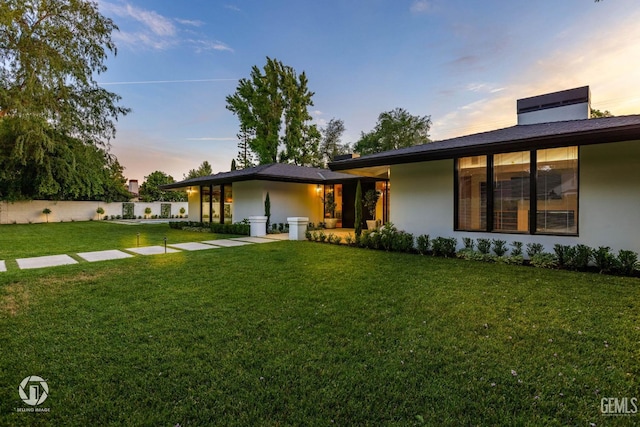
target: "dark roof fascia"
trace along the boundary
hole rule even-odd
[[[281,182],[311,184],[328,184],[345,182],[365,178],[353,175],[337,178],[328,179],[316,178],[302,178],[278,175],[264,175],[259,172],[243,175],[239,175],[232,177],[223,177],[215,178],[215,176],[204,177],[176,183],[163,185],[159,187],[165,190],[186,188],[192,186],[202,186],[228,184],[235,182],[250,181],[260,181]]]
[[[329,163],[330,169],[335,171],[355,169],[361,168],[439,160],[452,159],[459,157],[500,153],[514,151],[526,151],[539,149],[589,145],[627,141],[640,139],[640,127],[636,125],[630,125],[612,129],[610,128],[584,131],[566,134],[553,135],[508,141],[488,143],[449,148],[445,147],[437,149],[414,152],[405,152],[394,154],[392,150],[388,155],[371,157],[367,156]]]

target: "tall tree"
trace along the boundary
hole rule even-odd
[[[0,152],[0,181],[10,181],[16,173],[30,174],[35,169],[42,168],[46,170],[31,193],[18,195],[18,197],[32,197],[36,195],[56,195],[60,190],[61,184],[52,172],[57,166],[55,157],[62,149],[79,148],[78,144],[69,144],[69,137],[87,146],[106,147],[108,140],[115,135],[114,120],[128,113],[128,109],[117,105],[121,97],[98,86],[93,78],[106,70],[105,61],[109,53],[116,54],[116,48],[111,39],[111,32],[118,29],[112,21],[99,13],[96,2],[83,0],[3,0],[0,4],[0,116],[5,135],[12,135],[13,141]],[[78,169],[68,168],[69,174],[79,174]],[[83,180],[80,175],[73,180]],[[79,158],[83,153],[76,153]]]
[[[381,113],[373,130],[367,133],[362,133],[361,138],[355,145],[354,150],[362,154],[369,154],[411,146],[430,142],[428,133],[431,126],[431,121],[430,116],[415,116],[410,114],[407,110],[401,108],[397,108],[393,110]]]
[[[150,175],[145,177],[145,182],[140,187],[140,199],[145,202],[162,201],[186,201],[187,199],[186,193],[179,191],[163,190],[159,188],[161,185],[174,183],[175,181],[173,177],[161,171],[153,171]]]
[[[253,153],[250,146],[250,142],[252,139],[254,134],[245,127],[241,126],[240,132],[237,136],[239,140],[238,147],[239,150],[237,158],[236,166],[240,169],[244,169],[249,168],[254,166],[254,162]]]
[[[237,170],[236,160],[234,159],[232,159],[231,163],[230,170],[233,171]]]
[[[317,147],[319,136],[316,126],[309,123],[311,118],[307,108],[313,105],[313,92],[309,91],[307,78],[304,72],[298,76],[294,69],[277,60],[267,57],[267,61],[262,71],[256,66],[252,67],[249,79],[241,79],[234,94],[226,97],[227,108],[239,118],[241,131],[250,148],[255,153],[260,164],[275,163],[279,161],[300,164],[313,164],[318,163]],[[279,151],[282,144],[283,150]]]
[[[341,144],[342,135],[345,131],[344,122],[340,119],[332,118],[325,127],[321,129],[322,138],[320,146],[320,153],[325,165],[333,160],[336,155],[347,154],[350,150],[349,144]]]
[[[183,175],[184,179],[190,179],[200,177],[208,176],[213,174],[212,167],[209,162],[205,160],[197,169],[192,169],[185,175]]]

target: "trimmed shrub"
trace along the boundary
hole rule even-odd
[[[491,239],[479,238],[477,240],[477,248],[480,253],[485,254],[489,254],[491,249]]]
[[[416,239],[416,243],[417,249],[420,254],[425,255],[429,253],[431,248],[431,242],[429,238],[429,235],[419,235]]]
[[[433,256],[450,257],[454,257],[456,253],[457,239],[455,238],[450,238],[438,237],[432,241]]]
[[[464,247],[465,250],[469,250],[473,251],[475,247],[475,243],[474,239],[466,237],[463,237],[462,239]]]
[[[492,241],[494,254],[495,253],[498,257],[501,257],[505,255],[508,250],[507,246],[506,241],[497,239],[493,239]]]
[[[544,249],[543,245],[539,243],[529,243],[526,245],[527,249],[527,255],[529,259],[532,259],[535,255],[543,253]]]
[[[350,234],[348,234],[345,238],[345,242],[348,246],[352,246],[355,244],[355,240],[353,236]]]
[[[592,251],[592,256],[596,266],[599,270],[600,273],[608,273],[614,270],[616,266],[617,262],[616,258],[614,254],[610,252],[610,247],[604,246],[600,246],[599,248]]]
[[[586,270],[588,267],[592,257],[592,249],[588,246],[581,244],[577,244],[573,249],[573,257],[571,261],[571,266],[578,270]]]
[[[573,257],[573,251],[570,245],[566,245],[554,244],[554,250],[559,268],[566,268],[570,262]]]
[[[557,260],[553,254],[549,253],[539,252],[541,253],[536,253],[531,257],[530,262],[534,267],[545,268],[557,268]]]
[[[629,276],[633,275],[635,270],[638,269],[638,254],[632,251],[626,250],[620,250],[617,257],[617,265],[618,271],[622,274]]]
[[[523,243],[519,241],[515,241],[510,244],[512,248],[511,252],[511,256],[513,257],[522,256],[523,252]]]

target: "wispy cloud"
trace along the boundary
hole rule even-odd
[[[241,10],[240,8],[234,5],[232,5],[228,4],[224,6],[225,8],[236,12],[240,12]]]
[[[480,93],[496,93],[505,90],[505,88],[493,84],[487,83],[469,83],[466,88],[468,91]]]
[[[194,138],[186,138],[186,140],[191,141],[216,141],[220,142],[227,141],[237,141],[238,139],[234,137],[198,137]]]
[[[192,20],[180,18],[172,18],[166,17],[153,10],[147,10],[133,5],[125,1],[115,2],[100,0],[99,7],[105,15],[115,17],[120,27],[120,31],[112,34],[116,43],[126,46],[133,50],[142,48],[158,50],[164,50],[184,45],[190,45],[196,53],[208,51],[224,51],[233,52],[233,49],[223,42],[218,40],[214,40],[202,34],[194,34],[193,28],[203,27],[205,23],[199,20]],[[184,38],[184,34],[190,34],[190,38]]]
[[[191,83],[214,82],[219,82],[238,81],[238,79],[228,78],[229,79],[220,78],[218,79],[196,79],[174,80],[159,80],[137,81],[130,81],[110,82],[106,82],[98,83],[102,86],[119,85],[130,85],[153,84],[158,84],[181,83]]]
[[[214,50],[219,51],[225,51],[234,52],[234,50],[224,43],[220,41],[216,40],[207,40],[191,39],[185,40],[194,47],[196,52],[199,53],[206,51]]]
[[[175,21],[183,25],[191,26],[196,27],[200,27],[204,25],[204,22],[197,20],[191,20],[176,18]]]
[[[432,5],[430,1],[424,0],[417,0],[412,3],[412,4],[410,8],[410,12],[418,14],[419,13],[425,13],[431,11],[432,7]]]

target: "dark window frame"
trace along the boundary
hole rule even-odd
[[[502,231],[494,230],[494,225],[493,221],[494,213],[494,156],[498,154],[506,154],[514,152],[510,151],[484,154],[487,159],[487,187],[486,224],[486,229],[482,230],[475,229],[465,229],[459,227],[459,159],[469,156],[459,156],[454,158],[453,166],[454,170],[454,231],[474,233],[486,233],[524,235],[542,235],[559,236],[578,237],[580,232],[580,223],[579,219],[580,205],[580,147],[577,145],[577,166],[576,170],[577,188],[576,213],[575,217],[576,227],[576,233],[559,233],[541,232],[537,231],[537,208],[538,204],[537,189],[537,149],[529,150],[529,189],[530,193],[529,202],[529,219],[527,231]]]

